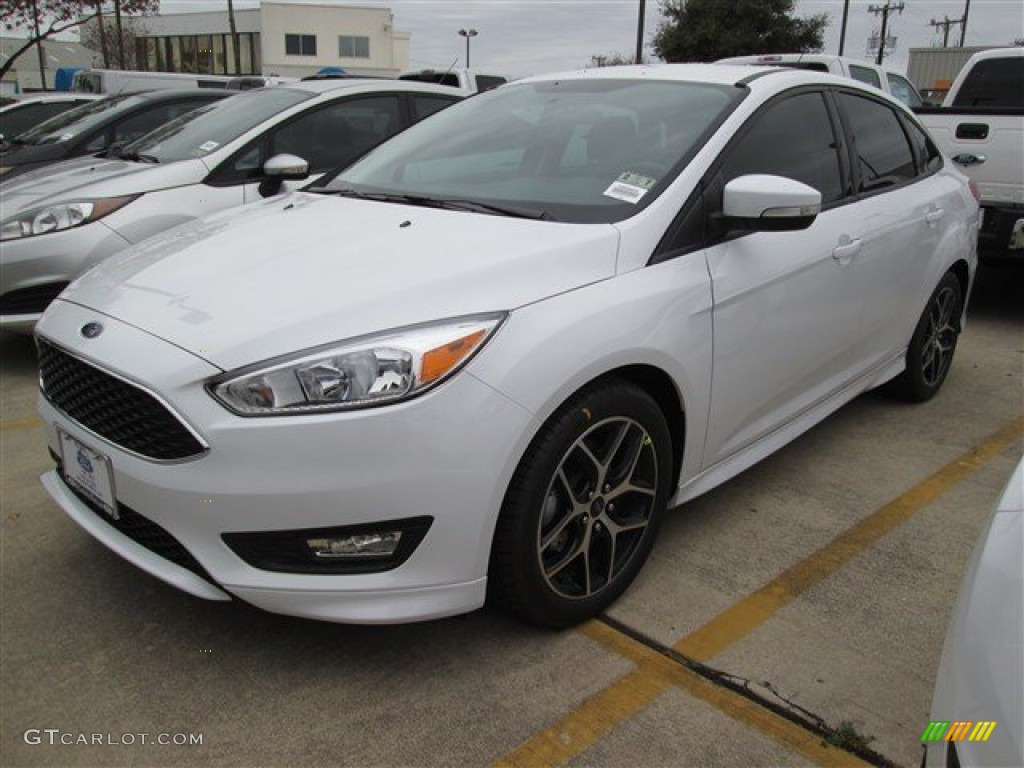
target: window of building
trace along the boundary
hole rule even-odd
[[[285,39],[286,55],[317,56],[316,36],[303,34],[286,34]]]
[[[369,58],[369,38],[365,36],[339,36],[339,57],[348,58]]]

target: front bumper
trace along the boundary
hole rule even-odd
[[[129,246],[129,242],[99,220],[88,224],[59,232],[0,242],[0,329],[25,333],[31,331],[52,297],[58,293],[62,287],[97,263]]]
[[[269,611],[313,618],[360,623],[388,623],[434,618],[473,610],[483,604],[492,531],[505,489],[524,446],[537,427],[529,413],[465,371],[422,397],[392,406],[344,413],[268,418],[242,418],[228,412],[203,389],[205,381],[220,371],[204,360],[137,329],[65,301],[55,302],[37,332],[97,367],[130,380],[140,378],[198,432],[210,450],[194,459],[160,463],[128,452],[80,426],[42,396],[39,405],[52,451],[60,452],[57,427],[110,458],[117,500],[172,535],[202,568],[197,573],[143,548],[88,506],[53,471],[42,478],[48,492],[75,521],[110,548],[149,573],[200,598],[226,599],[230,594]],[[434,518],[425,538],[401,566],[384,572],[340,574],[283,573],[251,567],[220,538],[225,533],[278,531],[375,523],[422,515]],[[99,319],[106,325],[101,336],[85,341],[77,333],[85,323]]]

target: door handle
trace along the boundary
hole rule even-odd
[[[860,252],[862,245],[862,241],[859,239],[835,247],[832,252],[833,257],[839,264],[844,265],[848,264],[856,254]]]
[[[952,158],[954,162],[965,167],[983,164],[987,158],[984,154],[965,153],[961,153]]]
[[[944,216],[944,210],[940,208],[937,208],[925,214],[925,220],[930,224],[934,224],[940,221]]]

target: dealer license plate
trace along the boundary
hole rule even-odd
[[[62,430],[58,429],[62,458],[63,477],[70,485],[100,506],[114,521],[119,519],[114,491],[112,466],[109,457],[84,444]]]

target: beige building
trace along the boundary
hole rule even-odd
[[[264,1],[258,9],[236,10],[235,17],[239,43],[240,70],[235,69],[234,52],[227,11],[220,11],[135,17],[129,20],[136,38],[133,68],[148,71],[191,72],[210,74],[257,74],[300,77],[312,74],[325,67],[340,67],[353,74],[393,77],[408,68],[410,34],[394,30],[391,9],[334,3]]]

